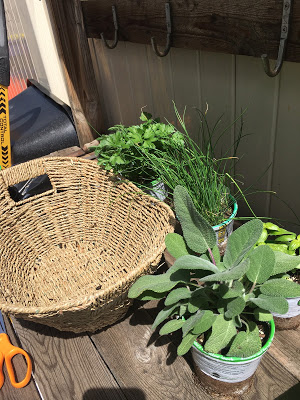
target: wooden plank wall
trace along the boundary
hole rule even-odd
[[[257,56],[266,53],[272,58],[277,59],[283,10],[283,4],[289,8],[287,1],[269,0],[157,0],[89,0],[81,3],[88,37],[99,38],[102,31],[106,38],[112,39],[114,35],[114,27],[112,17],[112,4],[116,7],[120,39],[136,43],[150,44],[150,37],[154,35],[160,45],[165,46],[166,40],[166,20],[165,5],[167,1],[170,5],[170,14],[172,25],[172,45],[177,48],[190,48],[235,54]],[[300,0],[294,0],[291,10],[290,29],[286,59],[290,61],[300,61]]]
[[[187,117],[190,134],[194,139],[199,140],[199,123],[191,107],[195,106],[204,111],[208,103],[208,119],[212,124],[223,114],[222,123],[224,127],[239,116],[242,109],[248,109],[244,115],[244,133],[248,135],[241,143],[239,154],[241,158],[238,165],[236,173],[243,175],[244,188],[254,183],[261,177],[256,187],[266,190],[275,190],[281,200],[266,194],[250,196],[251,204],[258,216],[272,216],[292,222],[296,221],[294,214],[283,202],[287,202],[300,218],[300,195],[297,183],[299,161],[300,137],[299,133],[300,121],[300,64],[285,62],[280,75],[274,78],[266,76],[259,58],[185,49],[172,48],[168,56],[164,58],[157,57],[149,45],[120,42],[114,50],[108,50],[103,45],[101,39],[89,39],[90,48],[98,87],[104,105],[103,112],[106,128],[117,123],[132,124],[139,123],[140,108],[146,106],[146,110],[157,116],[164,117],[176,124],[172,101],[173,99],[181,113],[185,105],[189,106]],[[234,142],[237,132],[232,127],[223,143],[223,148]],[[240,205],[239,215],[245,215],[247,211],[246,205]],[[296,227],[288,222],[284,225],[300,233],[300,226]],[[268,171],[263,175],[269,165]]]

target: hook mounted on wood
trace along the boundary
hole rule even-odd
[[[292,3],[292,0],[284,0],[283,5],[283,9],[281,29],[281,34],[279,47],[277,59],[276,64],[274,70],[271,70],[270,65],[269,59],[267,54],[263,54],[261,57],[263,64],[265,72],[269,77],[275,77],[280,71],[283,63],[283,59],[285,54],[287,41],[289,32]]]
[[[164,51],[160,52],[158,49],[156,42],[155,37],[151,37],[151,41],[152,47],[157,56],[162,57],[166,56],[168,53],[170,49],[171,45],[171,37],[172,29],[171,18],[170,7],[170,3],[165,3],[166,18],[167,26],[167,42]]]
[[[116,7],[114,6],[112,6],[112,10],[114,26],[115,33],[114,34],[114,40],[112,44],[110,45],[109,45],[104,37],[104,33],[101,33],[101,38],[103,41],[105,45],[108,49],[113,49],[117,46],[118,42],[118,25],[116,11]]]

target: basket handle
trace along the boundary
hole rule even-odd
[[[49,178],[53,189],[55,189],[55,183],[51,178],[49,173],[54,164],[53,164],[53,160],[47,159],[39,158],[20,164],[19,164],[1,171],[0,174],[0,205],[5,205],[5,203],[11,205],[16,203],[11,197],[8,190],[9,187],[21,182],[46,174]],[[50,160],[52,161],[52,163],[49,163]],[[21,200],[19,203],[23,202]]]

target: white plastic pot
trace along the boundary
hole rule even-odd
[[[273,341],[275,330],[275,325],[273,319],[269,324],[270,329],[269,334],[269,338],[261,350],[252,356],[246,358],[232,357],[228,357],[217,354],[207,353],[199,343],[195,341],[192,350],[192,355],[196,371],[202,385],[210,392],[219,392],[225,394],[244,394],[250,387],[252,382],[251,378],[255,372],[264,354],[268,349]]]

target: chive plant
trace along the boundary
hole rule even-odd
[[[231,216],[231,207],[235,199],[242,197],[247,201],[236,180],[232,175],[235,163],[237,159],[236,154],[239,142],[244,135],[242,133],[242,123],[237,139],[232,146],[229,147],[221,159],[216,159],[215,150],[217,145],[221,138],[236,122],[236,120],[224,130],[217,134],[218,127],[220,123],[220,118],[211,130],[205,114],[198,110],[197,111],[201,119],[200,127],[201,131],[202,143],[201,147],[189,136],[184,119],[184,113],[182,119],[175,105],[174,105],[176,116],[183,130],[183,134],[185,145],[178,146],[176,143],[163,152],[158,150],[150,154],[145,154],[146,162],[150,168],[154,170],[167,187],[171,195],[177,185],[185,186],[198,212],[212,225],[217,225],[223,221],[225,216]],[[234,196],[230,196],[230,187],[233,184],[236,189]],[[231,151],[232,155],[228,155]]]

